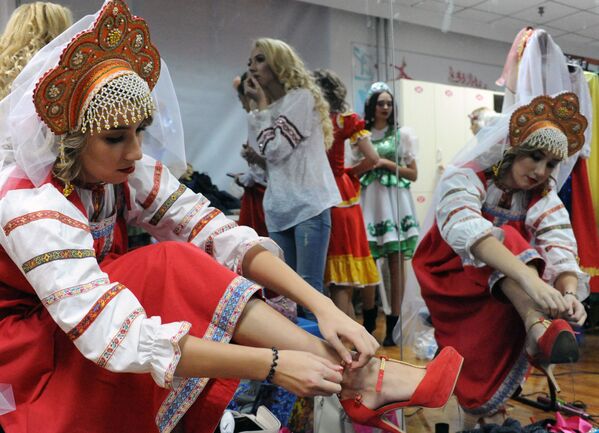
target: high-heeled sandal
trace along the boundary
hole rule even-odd
[[[579,358],[579,351],[574,332],[571,327],[565,320],[561,319],[549,320],[541,317],[529,327],[528,332],[535,325],[540,324],[547,328],[543,335],[537,340],[538,349],[537,353],[531,356],[534,362],[538,365],[559,364],[566,363],[577,362]]]
[[[386,362],[394,362],[417,368],[426,369],[426,373],[409,400],[405,401],[390,403],[384,405],[375,410],[368,408],[362,404],[362,395],[357,393],[354,398],[341,400],[341,404],[349,418],[355,423],[379,428],[392,433],[404,433],[401,429],[385,418],[385,414],[396,409],[411,407],[440,408],[445,405],[453,393],[463,362],[463,358],[453,347],[445,347],[434,360],[426,366],[417,366],[404,362],[388,358],[384,355],[380,356],[380,366],[375,391],[381,393]]]

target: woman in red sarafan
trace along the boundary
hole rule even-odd
[[[588,292],[588,276],[580,270],[577,260],[576,244],[568,214],[557,194],[553,174],[557,173],[558,165],[582,148],[587,121],[579,112],[578,97],[573,93],[563,93],[554,97],[540,96],[500,118],[494,125],[481,130],[470,147],[466,147],[446,171],[437,189],[433,206],[434,222],[417,248],[413,264],[424,299],[430,311],[439,347],[454,346],[465,356],[464,368],[456,387],[457,400],[467,413],[476,418],[495,415],[521,383],[530,363],[549,374],[548,364],[578,361],[578,349],[570,323],[583,324],[586,314],[580,301]]]

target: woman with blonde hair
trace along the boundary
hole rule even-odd
[[[255,42],[248,64],[249,74],[245,88],[245,94],[256,103],[257,109],[249,114],[250,135],[254,136],[258,152],[266,159],[269,186],[264,197],[265,218],[270,237],[283,249],[287,263],[293,268],[311,285],[322,293],[326,258],[329,240],[331,223],[330,208],[340,203],[341,198],[325,152],[333,143],[333,133],[328,104],[323,97],[320,90],[295,51],[286,43],[277,39],[261,38]],[[312,318],[309,312],[306,317]]]
[[[54,3],[40,1],[21,5],[12,14],[0,39],[0,99],[4,98],[9,92],[13,81],[34,54],[40,49],[70,26],[72,22],[72,14],[68,8]]]

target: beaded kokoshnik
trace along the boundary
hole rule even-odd
[[[118,125],[118,121],[135,122],[148,116],[153,112],[154,106],[150,93],[157,81],[160,73],[160,57],[157,49],[151,42],[147,24],[143,19],[133,16],[123,0],[113,0],[105,4],[91,30],[79,34],[70,42],[61,55],[58,65],[46,73],[37,84],[34,93],[34,102],[38,115],[56,135],[77,131],[94,133]]]

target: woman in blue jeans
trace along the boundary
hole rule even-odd
[[[256,109],[249,113],[249,130],[251,143],[266,160],[268,180],[268,186],[264,198],[265,218],[270,237],[283,249],[286,262],[310,284],[322,293],[326,257],[331,226],[330,208],[339,203],[341,199],[325,152],[332,145],[333,135],[328,106],[315,82],[294,50],[283,41],[265,38],[256,40],[248,62],[249,74],[245,84],[245,93],[255,104]]]

